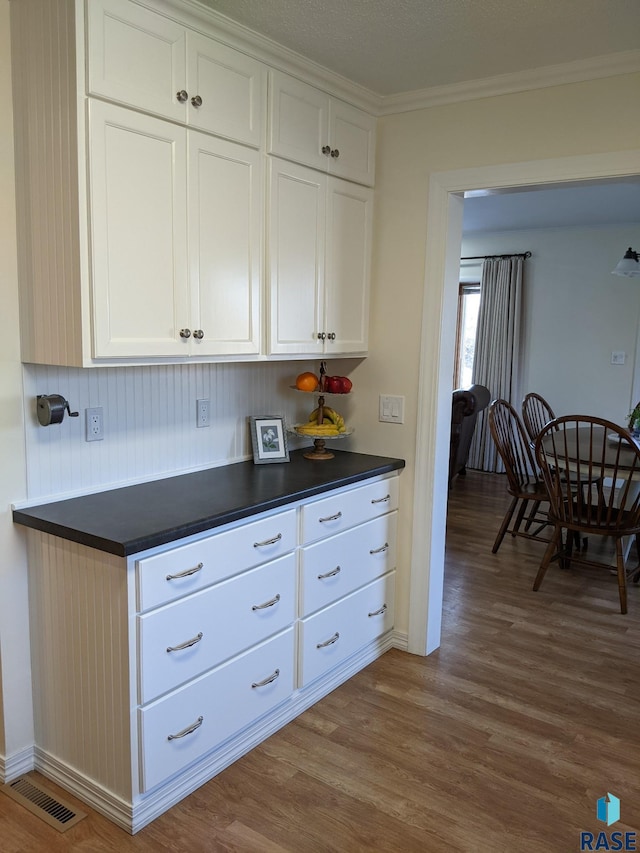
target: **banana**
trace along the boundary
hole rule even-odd
[[[345,422],[343,416],[338,413],[332,408],[326,405],[322,407],[323,411],[323,423],[328,422],[333,424],[337,427],[339,432],[345,432]],[[319,414],[320,407],[316,407],[309,416],[309,423],[317,423]]]

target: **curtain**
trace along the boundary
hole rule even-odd
[[[503,258],[486,258],[483,264],[481,284],[481,298],[477,329],[472,383],[485,385],[489,389],[492,400],[502,398],[518,408],[519,392],[519,366],[522,286],[524,258],[515,256]],[[484,471],[503,472],[504,468],[493,443],[488,425],[487,408],[479,414],[470,450],[468,467]]]

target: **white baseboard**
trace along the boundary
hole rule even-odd
[[[402,651],[408,651],[408,634],[405,632],[400,632],[393,630],[391,636],[391,647],[396,648]]]
[[[0,755],[0,783],[5,784],[22,775],[31,772],[35,767],[35,746],[29,746],[9,756]]]

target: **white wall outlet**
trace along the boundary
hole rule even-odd
[[[197,399],[196,424],[197,428],[210,427],[210,403],[209,399]]]
[[[85,409],[86,442],[104,440],[103,417],[103,407],[95,407]]]
[[[400,424],[404,423],[404,406],[405,400],[404,396],[379,395],[379,422],[396,423]]]
[[[626,353],[623,351],[613,351],[611,354],[611,364],[616,365],[624,365],[626,360]]]

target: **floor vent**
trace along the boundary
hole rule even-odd
[[[60,832],[64,832],[84,818],[86,814],[74,808],[36,780],[27,776],[22,776],[0,787],[3,792]]]

